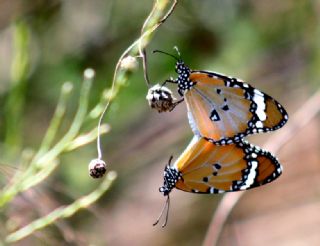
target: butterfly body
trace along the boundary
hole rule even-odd
[[[195,134],[206,138],[213,143],[223,145],[238,142],[244,137],[250,134],[272,131],[282,127],[288,121],[288,116],[284,108],[275,99],[244,82],[238,79],[226,76],[215,72],[191,70],[182,60],[178,60],[176,64],[176,71],[179,77],[175,80],[171,79],[166,81],[178,84],[178,93],[184,98],[187,105],[189,122],[193,131]]]

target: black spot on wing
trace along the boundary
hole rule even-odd
[[[206,193],[215,194],[223,193],[224,191],[219,190],[213,187],[208,187],[206,191]]]
[[[221,109],[225,111],[228,111],[229,110],[229,106],[228,105],[224,105]]]
[[[220,121],[220,117],[218,113],[214,108],[211,112],[210,117],[211,120],[214,121]]]
[[[215,163],[214,166],[216,169],[221,169],[221,165],[217,163]]]

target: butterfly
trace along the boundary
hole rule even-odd
[[[275,156],[269,152],[242,140],[236,143],[227,145],[216,145],[199,136],[194,136],[189,145],[172,166],[171,164],[172,156],[170,157],[169,164],[165,167],[164,174],[164,181],[163,186],[158,189],[163,195],[167,197],[166,203],[160,215],[154,225],[159,222],[166,208],[167,212],[163,228],[166,224],[168,219],[168,213],[170,201],[169,196],[170,192],[175,188],[183,191],[195,193],[214,194],[229,192],[246,190],[266,184],[271,182],[280,176],[282,172],[282,167]]]
[[[172,57],[177,61],[175,67],[179,78],[166,80],[163,85],[169,82],[178,84],[178,92],[186,102],[189,122],[194,134],[205,137],[210,141],[216,144],[223,145],[237,142],[247,135],[262,132],[272,131],[281,128],[288,120],[288,114],[281,104],[271,97],[248,84],[238,79],[226,76],[215,72],[191,70],[183,61],[177,48],[175,47],[178,53],[179,58],[171,54],[157,50],[153,52],[163,53]]]

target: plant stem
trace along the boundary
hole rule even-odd
[[[22,140],[22,119],[26,90],[27,82],[27,78],[29,67],[30,60],[29,55],[29,45],[30,35],[28,27],[23,21],[19,20],[14,25],[14,53],[13,60],[11,66],[11,86],[7,101],[6,100],[5,109],[6,120],[5,124],[6,128],[5,135],[5,139],[6,153],[9,153],[9,155],[13,155],[20,149]]]

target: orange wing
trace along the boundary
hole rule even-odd
[[[202,138],[194,137],[188,147],[171,168],[180,173],[175,186],[176,188],[187,192],[204,193],[221,193],[227,191],[235,191],[244,190],[259,186],[270,182],[279,177],[282,171],[281,165],[275,157],[270,153],[248,143],[243,141],[233,144],[221,146],[213,144]]]
[[[260,132],[265,132],[275,130],[283,126],[288,121],[288,116],[284,108],[274,99],[247,84],[220,74],[201,71],[191,71],[189,78],[194,84],[190,89],[185,90],[184,97],[187,105],[189,122],[194,133],[197,135],[204,137],[217,144],[228,144],[240,141],[240,139],[249,134]]]

